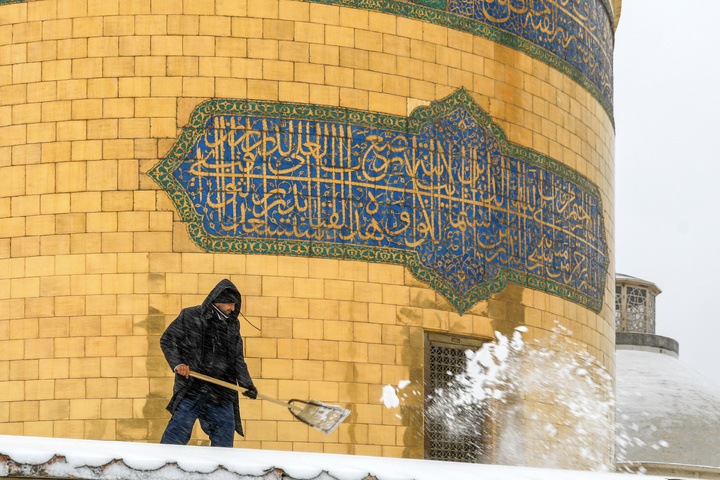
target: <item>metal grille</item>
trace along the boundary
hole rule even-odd
[[[467,421],[476,421],[478,425],[478,433],[471,434],[455,432],[445,424],[432,418],[425,418],[426,459],[477,463],[481,445],[480,425],[482,420],[478,411],[477,417]],[[435,392],[446,387],[454,375],[464,371],[466,363],[465,351],[470,347],[453,347],[429,343],[429,361],[426,365],[427,370],[426,393],[430,399],[434,398]]]

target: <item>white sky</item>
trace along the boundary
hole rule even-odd
[[[657,305],[657,334],[671,337],[680,342],[680,360],[720,385],[719,351],[720,323],[717,312],[719,284],[711,272],[720,271],[720,260],[715,253],[720,232],[720,157],[717,146],[720,136],[720,63],[720,0],[623,0],[621,20],[616,34],[615,57],[616,182],[616,271],[651,281],[662,289]]]

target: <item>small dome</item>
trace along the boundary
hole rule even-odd
[[[628,437],[641,440],[646,445],[640,446],[633,442],[620,455],[626,457],[620,461],[639,462],[651,462],[720,467],[720,387],[680,362],[674,352],[661,353],[660,349],[618,345],[616,353],[616,392],[617,422],[626,431],[619,438]]]

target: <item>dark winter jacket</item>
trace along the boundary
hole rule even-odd
[[[161,338],[160,345],[167,361],[172,369],[182,364],[188,365],[191,371],[205,374],[247,388],[253,387],[253,382],[244,359],[242,338],[240,334],[240,325],[237,317],[241,304],[241,296],[234,284],[225,278],[218,284],[200,305],[183,309],[178,316],[167,328]],[[243,436],[237,392],[223,387],[212,388],[211,384],[192,377],[188,379],[176,373],[172,399],[166,408],[173,414],[181,401],[188,396],[192,396],[201,390],[209,390],[214,393],[214,398],[222,403],[226,401],[233,403],[235,412],[235,431]],[[213,305],[216,298],[227,289],[231,289],[237,299],[235,311],[226,319],[221,319],[217,314]],[[216,352],[214,346],[220,347]]]

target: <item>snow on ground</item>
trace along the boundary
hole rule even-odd
[[[430,461],[424,460],[246,449],[239,448],[231,449],[191,446],[174,446],[154,444],[30,437],[0,436],[0,476],[16,475],[59,478],[154,480],[231,480],[269,479],[300,480],[363,480],[373,475],[378,480],[436,480],[453,479],[514,480],[619,480],[631,478],[627,474],[603,473]],[[642,476],[647,480],[664,477]]]

